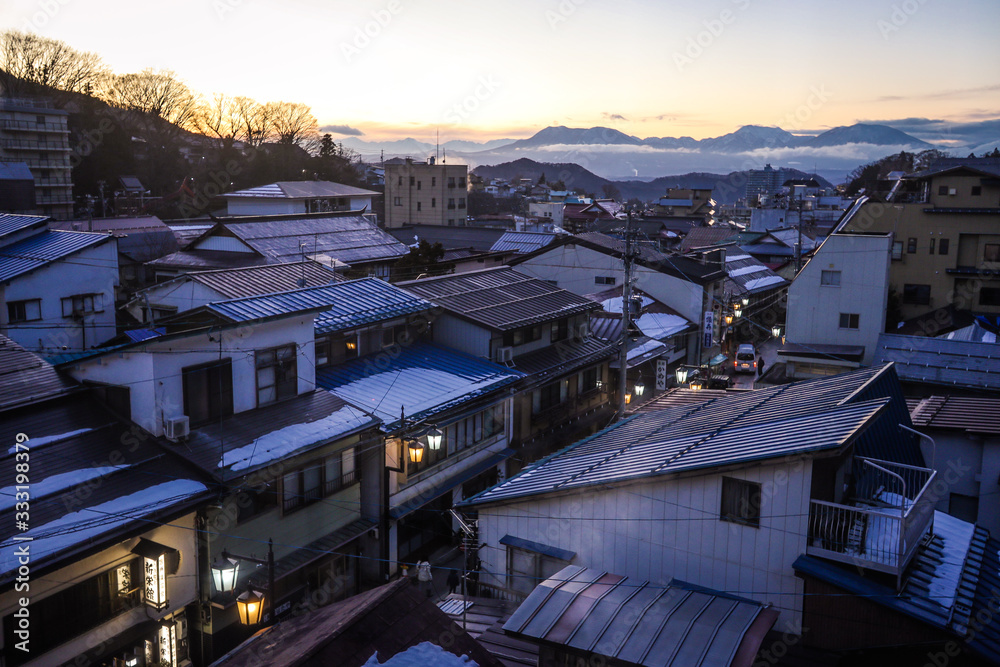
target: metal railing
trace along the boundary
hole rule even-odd
[[[935,499],[928,491],[936,475],[934,470],[861,457],[856,460],[857,494],[854,505],[845,505],[818,500],[810,500],[807,553],[895,575],[899,578],[924,536],[932,526]]]
[[[528,593],[526,593],[496,585],[482,582],[479,582],[475,584],[478,588],[477,594],[484,597],[488,597],[493,599],[504,600],[520,603],[527,599]]]
[[[5,119],[0,121],[0,126],[5,130],[12,131],[14,130],[36,132],[51,132],[68,134],[69,130],[66,126],[58,123],[48,123],[50,122],[39,123],[30,121]]]

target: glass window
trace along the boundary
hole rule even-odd
[[[914,237],[909,237],[907,243],[907,254],[913,254],[917,252],[917,239]]]
[[[903,290],[903,303],[907,304],[928,305],[930,304],[931,285],[927,284],[905,284]]]
[[[722,477],[722,486],[720,519],[755,527],[759,527],[760,518],[761,484],[733,478]]]
[[[297,383],[298,385],[295,345],[291,344],[282,347],[256,351],[257,385],[258,406],[265,405],[297,395]]]
[[[849,313],[840,313],[839,320],[839,327],[843,329],[859,329],[859,314]]]
[[[823,270],[821,273],[821,285],[826,286],[835,286],[839,287],[841,284],[841,271]]]
[[[936,239],[932,237],[932,238],[929,239],[929,254],[934,254],[935,250],[935,245]]]
[[[7,306],[8,310],[8,322],[13,323],[33,321],[41,319],[40,310],[40,299],[26,300],[8,302]]]
[[[996,262],[1000,261],[1000,244],[985,244],[984,249],[984,261],[991,262]]]
[[[948,238],[943,238],[939,240],[938,249],[938,255],[947,255],[949,251],[949,246],[950,242]]]

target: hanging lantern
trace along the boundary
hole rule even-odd
[[[625,402],[626,404],[630,404],[632,396],[632,394],[630,393],[626,393],[625,396]]]
[[[689,371],[686,367],[679,366],[675,371],[675,378],[678,384],[681,385],[686,383],[688,378]]]
[[[421,462],[424,454],[424,445],[417,440],[413,439],[408,441],[407,445],[411,462],[417,464]]]
[[[640,379],[635,383],[634,387],[634,391],[636,396],[640,397],[644,394],[645,386],[644,382]]]
[[[745,296],[741,299],[742,304],[744,307],[748,305],[749,303],[749,297]]]
[[[779,325],[774,325],[771,330],[773,337],[777,338],[781,336],[781,329]]]
[[[741,317],[742,313],[742,305],[740,304],[735,304],[733,310],[733,315],[735,319],[739,319]]]
[[[733,321],[733,315],[728,313],[725,317],[725,321],[727,325],[731,325]]]
[[[699,379],[695,379],[690,384],[690,390],[701,390],[703,387],[703,382]]]
[[[237,597],[237,606],[241,622],[245,625],[257,625],[261,620],[264,601],[264,596],[256,591],[249,589]]]
[[[439,450],[441,446],[443,438],[443,434],[441,430],[436,428],[431,428],[426,434],[428,446],[432,450]]]
[[[142,580],[141,585],[144,603],[157,610],[162,610],[168,606],[166,578],[166,553],[173,551],[171,548],[141,537],[139,541],[131,551],[142,558]]]
[[[235,559],[229,558],[224,555],[211,563],[211,569],[212,579],[215,585],[216,590],[220,593],[231,593],[235,588],[235,584],[238,578],[239,566],[239,562]]]

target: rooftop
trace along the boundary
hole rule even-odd
[[[401,242],[409,246],[424,240],[431,244],[440,243],[445,249],[468,248],[481,252],[489,252],[494,244],[507,232],[503,229],[473,226],[453,227],[437,225],[410,225],[390,230],[387,232]]]
[[[381,193],[338,183],[326,181],[284,181],[222,194],[223,198],[293,199],[322,198],[361,197],[381,196]]]
[[[0,333],[0,412],[71,392],[77,387],[76,383],[58,374],[51,365]]]
[[[778,275],[768,267],[753,257],[743,254],[736,254],[731,256],[727,255],[725,268],[728,276],[726,282],[726,291],[734,296],[748,295],[768,291],[789,285],[789,281]]]
[[[494,243],[490,250],[494,252],[513,252],[524,253],[531,252],[547,245],[557,238],[557,234],[551,233],[525,232],[506,232]]]
[[[895,362],[900,379],[904,381],[990,391],[1000,391],[1000,344],[891,334],[880,334],[874,357],[874,363]]]
[[[397,355],[375,354],[332,367],[316,369],[316,383],[348,403],[380,418],[388,432],[398,428],[401,412],[408,418],[423,419],[487,395],[524,377],[522,373],[466,354],[427,343],[417,343],[400,349]]]
[[[493,330],[505,331],[590,311],[598,307],[592,301],[533,277],[522,274],[508,267],[497,267],[489,269],[398,283],[399,286],[440,306],[457,315]]]
[[[911,408],[911,418],[915,427],[955,430],[975,434],[1000,435],[1000,398],[982,398],[939,395],[921,399]]]
[[[26,215],[4,213],[0,213],[0,242],[5,237],[19,231],[31,228],[44,229],[46,221],[50,219],[46,216]]]
[[[33,271],[92,247],[105,243],[111,239],[108,234],[68,231],[46,231],[0,248],[0,282],[4,282]],[[117,262],[107,264],[109,269],[117,269]]]

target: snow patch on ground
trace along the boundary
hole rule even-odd
[[[478,667],[478,664],[467,656],[456,656],[429,642],[422,642],[390,658],[384,663],[379,662],[376,653],[364,664],[364,667]]]

